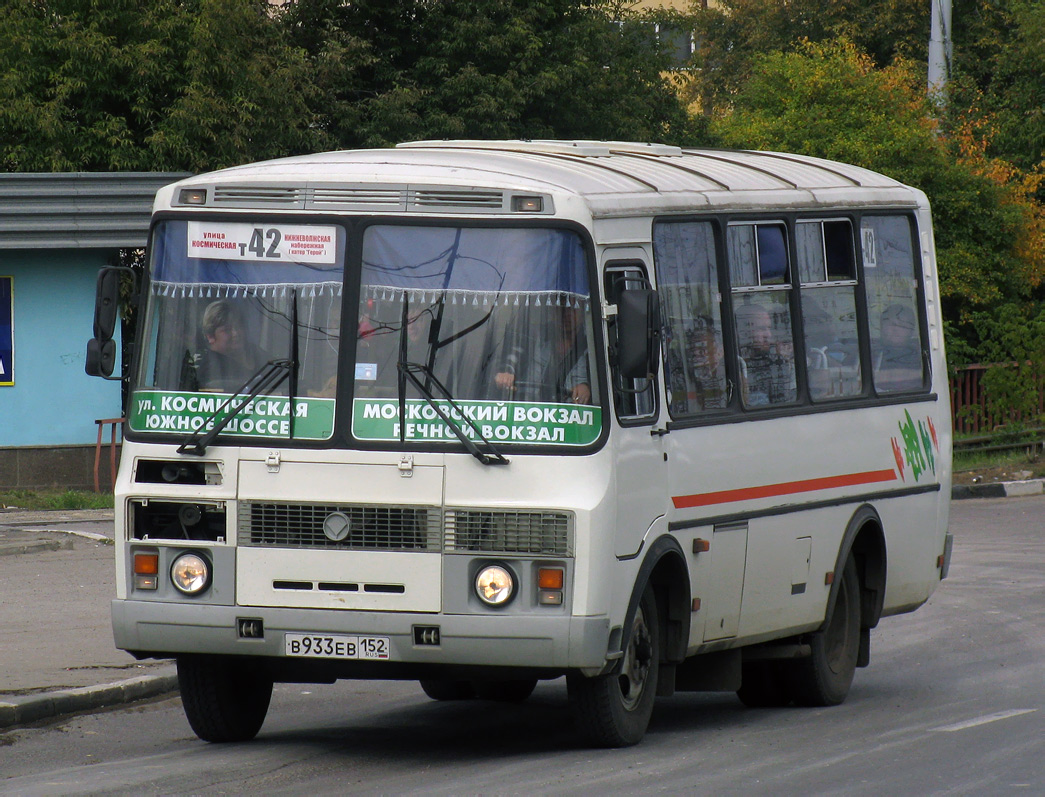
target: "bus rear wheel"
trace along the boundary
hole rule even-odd
[[[621,747],[637,744],[643,737],[650,721],[657,689],[660,637],[656,599],[651,588],[647,586],[634,616],[620,671],[591,678],[577,674],[567,676],[568,697],[576,724],[589,741],[600,747]]]
[[[177,673],[183,707],[188,721],[195,734],[202,740],[215,743],[248,741],[257,735],[265,719],[271,698],[273,680],[258,664],[248,659],[236,657],[186,655],[177,657]]]
[[[790,663],[788,679],[791,694],[799,706],[831,706],[841,704],[846,698],[854,677],[860,642],[860,583],[854,559],[850,556],[845,565],[828,626],[811,636],[811,656]]]

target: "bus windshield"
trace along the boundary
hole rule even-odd
[[[322,440],[332,436],[344,270],[344,232],[341,226],[170,220],[157,224],[152,237],[149,290],[140,338],[139,368],[127,422],[134,431],[188,433],[206,430],[211,415],[234,393],[251,393],[251,378],[266,371],[266,363],[294,362],[289,376],[239,409],[222,433],[235,437]]]
[[[424,226],[373,224],[362,232],[361,263],[349,265],[349,302],[358,298],[358,307],[345,313],[344,325],[354,348],[353,374],[338,376],[345,282],[346,233],[341,225],[260,222],[164,220],[154,230],[136,386],[128,414],[133,431],[181,434],[204,433],[234,411],[219,433],[235,438],[319,441],[333,437],[336,399],[351,400],[351,434],[367,444],[460,443],[463,433],[486,449],[492,444],[584,446],[596,442],[601,432],[600,398],[594,352],[587,256],[579,234],[561,229]],[[294,363],[288,374],[248,402],[253,378],[272,364]]]
[[[578,234],[561,229],[372,225],[364,231],[356,339],[352,431],[357,439],[375,441],[453,442],[457,435],[442,419],[440,410],[463,416],[465,433],[487,441],[511,444],[585,445],[595,441],[601,430],[596,362],[593,356],[591,301],[585,252]]]

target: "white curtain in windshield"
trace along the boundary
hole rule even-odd
[[[414,364],[426,383],[438,380],[457,398],[593,404],[597,402],[591,346],[591,311],[585,252],[578,236],[566,230],[534,229],[416,227],[384,225],[367,228],[364,238],[355,380],[357,397],[398,397],[398,361]],[[416,397],[419,393],[410,385],[406,395]]]
[[[270,360],[292,358],[292,318],[297,315],[298,383],[300,396],[334,395],[342,296],[344,231],[332,225],[171,221],[160,224],[153,235],[149,297],[143,344],[147,346],[138,385],[167,390],[232,393]],[[288,381],[278,391],[286,396]]]

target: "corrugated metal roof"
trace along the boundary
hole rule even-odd
[[[186,173],[108,173],[18,173],[0,174],[0,249],[81,248],[132,248],[145,246],[154,197],[159,188],[190,176]]]
[[[330,186],[382,185],[405,191],[437,185],[479,189],[567,193],[584,199],[594,216],[731,206],[745,209],[768,201],[793,206],[808,204],[916,204],[919,193],[890,178],[862,168],[826,160],[783,153],[682,148],[656,144],[586,141],[428,141],[403,143],[394,149],[342,151],[295,157],[239,167],[190,179],[189,184],[199,186],[243,186],[245,207],[260,206],[246,204],[246,196],[270,188],[293,192],[301,207],[313,207],[311,196]],[[275,209],[278,201],[265,205]],[[462,204],[458,212],[469,212]]]

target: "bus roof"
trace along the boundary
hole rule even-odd
[[[625,142],[516,140],[411,141],[389,149],[348,150],[292,157],[235,167],[187,179],[175,187],[208,187],[205,205],[212,208],[367,212],[470,213],[510,213],[513,194],[543,194],[558,202],[580,199],[594,218],[671,212],[730,209],[837,207],[916,206],[925,202],[923,193],[885,176],[859,167],[811,157],[772,152],[680,148],[666,145]],[[157,209],[171,207],[176,195],[173,190],[157,196]]]

